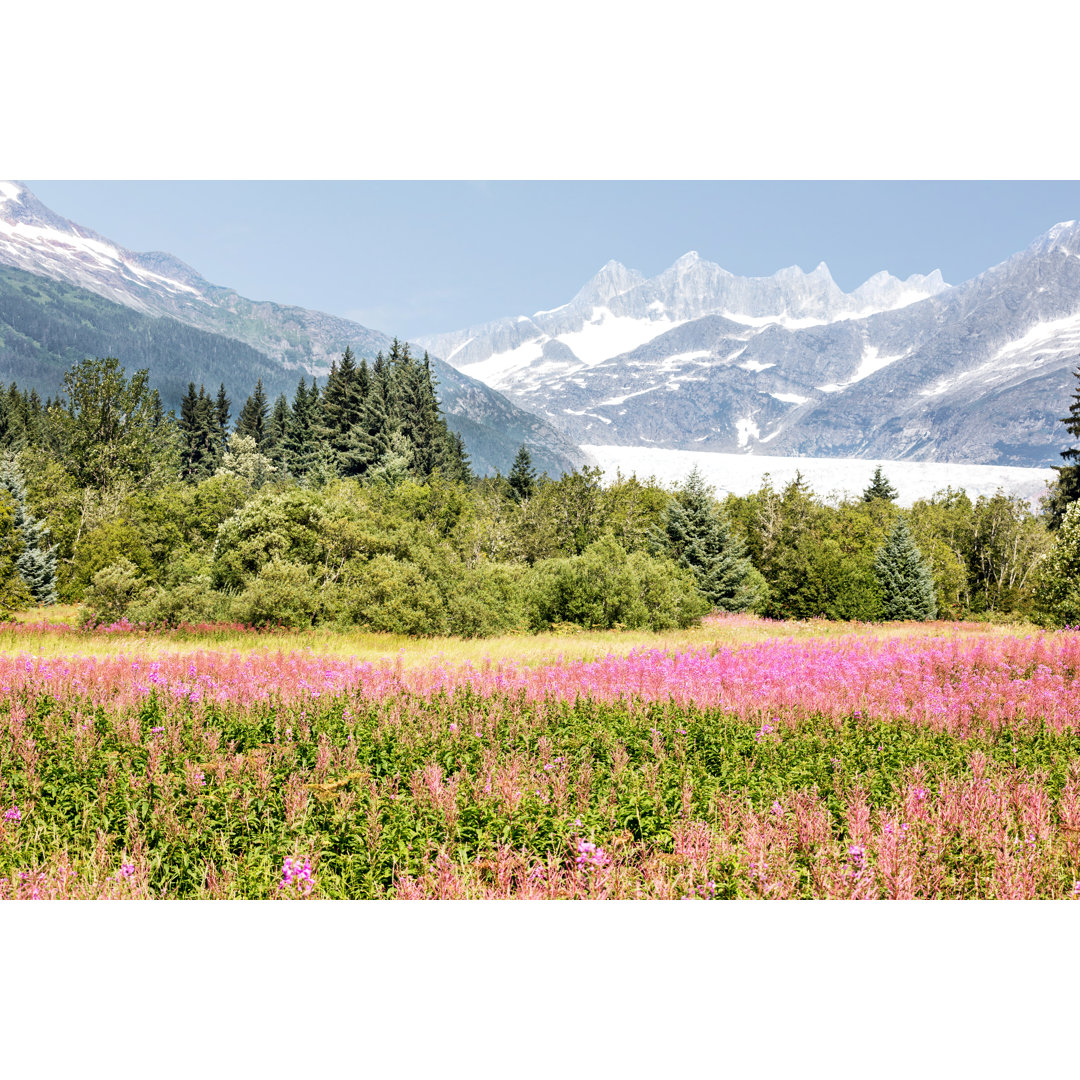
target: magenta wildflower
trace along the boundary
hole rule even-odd
[[[313,888],[310,860],[305,859],[303,863],[290,857],[286,857],[282,867],[282,878],[278,886],[278,890],[293,889],[296,895],[309,896]]]
[[[589,841],[579,840],[577,846],[577,852],[576,863],[579,867],[600,869],[607,865],[610,860],[604,849]]]
[[[14,805],[6,811],[3,816],[3,821],[17,824],[21,822],[21,811],[17,805]]]

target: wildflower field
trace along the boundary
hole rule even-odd
[[[945,625],[804,635],[743,617],[706,623],[695,639],[543,662],[514,659],[361,659],[330,650],[283,648],[272,637],[251,648],[189,638],[135,641],[127,630],[108,646],[63,626],[9,627],[0,664],[0,897],[337,898],[1080,898],[1080,632],[1037,633]]]

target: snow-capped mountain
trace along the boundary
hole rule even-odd
[[[520,390],[523,385],[545,382],[552,373],[567,374],[595,366],[611,357],[639,347],[672,330],[708,316],[718,316],[736,325],[733,330],[748,336],[768,325],[794,329],[859,318],[876,312],[903,307],[947,288],[938,271],[901,281],[882,271],[849,295],[839,290],[823,262],[809,274],[794,266],[762,278],[741,278],[689,251],[656,278],[648,279],[612,260],[569,303],[557,309],[501,320],[475,329],[425,338],[424,343],[460,369],[494,386]]]
[[[244,298],[234,290],[209,283],[198,272],[166,252],[132,253],[93,231],[65,219],[42,204],[24,184],[0,180],[0,265],[73,286],[148,317],[169,320],[250,346],[281,373],[275,384],[292,391],[302,374],[323,376],[348,345],[357,355],[370,357],[389,348],[389,336],[343,318],[303,308]],[[506,472],[521,442],[529,444],[538,466],[556,474],[589,458],[552,425],[507,400],[503,395],[440,361],[435,355],[432,364],[450,427],[461,432],[479,471],[497,467]],[[18,365],[5,356],[0,332],[0,377],[31,384],[36,377],[23,358]],[[256,377],[268,378],[265,369],[238,372],[229,389],[247,394]],[[143,366],[137,356],[120,356],[131,369]],[[35,331],[24,325],[11,328],[24,339]],[[5,307],[0,296],[0,331],[4,327]],[[41,371],[42,378],[56,380],[56,371]]]
[[[810,273],[791,267],[766,278],[740,278],[690,252],[652,280],[611,262],[563,308],[424,340],[452,363],[558,425],[579,443],[769,454],[954,461],[1023,465],[1057,464],[1064,434],[1058,419],[1066,407],[1080,347],[1080,227],[1071,222],[1056,226],[1022,252],[963,285],[948,286],[937,271],[902,281],[882,271],[848,295],[838,289],[823,263]]]

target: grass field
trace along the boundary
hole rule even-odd
[[[1031,631],[1030,627],[967,622],[868,624],[834,622],[822,619],[783,622],[746,615],[707,616],[697,627],[660,633],[645,631],[584,631],[574,628],[556,632],[473,639],[451,638],[422,638],[366,632],[323,629],[256,632],[217,625],[160,632],[146,632],[122,627],[78,631],[80,611],[75,605],[19,612],[7,623],[0,623],[0,655],[25,652],[45,657],[72,654],[103,656],[121,654],[153,656],[205,648],[253,652],[296,652],[308,650],[323,655],[374,663],[387,657],[411,665],[439,662],[454,664],[511,661],[532,666],[651,649],[676,652],[690,649],[732,647],[773,639],[802,640],[856,636],[886,640],[931,634],[948,637],[1007,636]]]
[[[219,626],[154,635],[125,628],[81,633],[50,612],[50,630],[35,612],[0,631],[0,897],[502,898],[1075,897],[1080,887],[1080,634],[969,624],[879,626],[767,622],[746,616],[714,617],[697,629],[675,634],[558,634],[477,641],[415,640],[329,632],[257,634]]]

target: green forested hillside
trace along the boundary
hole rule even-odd
[[[152,317],[107,300],[88,290],[0,265],[0,382],[35,389],[43,401],[59,392],[65,370],[89,357],[121,357],[130,369],[149,369],[151,385],[158,390],[165,408],[177,411],[190,382],[214,390],[223,383],[230,398],[242,402],[258,379],[271,402],[282,393],[291,396],[306,369],[284,366],[280,361],[232,337],[201,330],[166,316]],[[481,474],[508,470],[518,448],[525,442],[532,448],[536,466],[554,476],[573,468],[582,456],[541,420],[443,364],[437,376],[444,384],[439,392],[450,428],[463,437],[474,469]]]
[[[134,368],[149,367],[152,384],[159,390],[165,409],[177,409],[190,381],[216,387],[223,382],[233,397],[244,397],[255,379],[260,379],[271,396],[294,389],[299,373],[285,370],[258,351],[236,340],[194,329],[170,318],[149,317],[104,299],[91,292],[16,269],[0,266],[0,380],[34,387],[43,398],[58,393],[65,370],[86,357],[124,356]]]

